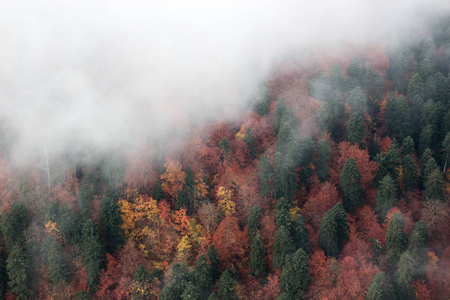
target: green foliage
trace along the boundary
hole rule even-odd
[[[255,140],[250,127],[247,127],[245,131],[245,136],[244,140],[247,145],[248,149],[250,153],[251,158],[253,159],[256,157]]]
[[[300,152],[300,165],[303,166],[307,166],[311,163],[312,163],[314,155],[316,151],[315,146],[315,144],[313,140],[310,136],[306,136],[302,141],[301,143]]]
[[[225,270],[222,274],[219,280],[217,285],[218,287],[218,292],[217,290],[218,298],[220,300],[237,300],[238,298],[235,291],[235,287],[236,283],[230,270]]]
[[[278,198],[284,197],[288,199],[292,199],[293,198],[296,186],[295,165],[292,157],[283,154],[276,151],[274,161],[274,181],[275,197]]]
[[[198,288],[198,292],[199,296],[197,299],[206,299],[211,292],[211,289],[214,283],[214,279],[213,277],[211,265],[207,263],[207,259],[206,259],[205,255],[200,255],[199,259],[198,259],[195,267],[194,268],[194,274],[193,274],[195,286]]]
[[[330,161],[331,155],[329,142],[325,139],[321,139],[318,143],[317,148],[317,174],[320,181],[322,182],[326,181],[328,174],[328,162]]]
[[[105,249],[103,240],[99,229],[97,225],[90,219],[83,224],[82,229],[82,236],[81,247],[83,260],[86,270],[87,279],[87,283],[90,289],[94,292],[99,282],[99,275],[101,270],[105,265]]]
[[[400,164],[401,161],[398,149],[398,145],[396,139],[393,139],[389,147],[387,152],[382,154],[380,153],[375,157],[375,161],[376,161],[380,164],[375,180],[377,182],[381,180],[384,176],[389,175],[395,180],[398,179]]]
[[[260,233],[256,232],[255,236],[253,236],[251,243],[251,250],[249,258],[250,275],[257,278],[263,278],[266,274],[266,268],[265,264],[266,252]]]
[[[403,157],[402,162],[403,174],[403,178],[404,190],[412,190],[416,188],[417,186],[418,176],[417,171],[417,167],[412,157],[408,154]]]
[[[330,256],[336,256],[342,251],[343,247],[343,242],[349,240],[349,236],[348,233],[350,228],[348,224],[347,216],[341,204],[337,203],[332,209],[326,212],[320,224],[319,239],[319,245],[325,253]]]
[[[47,236],[44,241],[42,248],[43,255],[44,261],[47,266],[50,276],[53,285],[60,285],[65,286],[69,281],[70,270],[68,265],[65,259],[61,245],[51,236]]]
[[[231,145],[227,138],[225,137],[224,136],[220,142],[219,141],[219,146],[221,151],[222,159],[224,159],[228,156],[231,151]]]
[[[352,90],[351,91],[348,99],[348,103],[351,108],[352,112],[353,113],[357,113],[360,115],[364,115],[367,109],[366,107],[367,97],[360,87],[357,87]]]
[[[413,139],[409,136],[408,136],[404,138],[402,142],[402,154],[405,155],[410,155],[414,154],[415,144]]]
[[[406,300],[415,299],[415,291],[412,285],[413,277],[415,270],[415,264],[414,259],[411,255],[409,251],[405,251],[400,257],[398,264],[398,269],[394,275],[394,284],[397,291],[398,299],[401,300]]]
[[[188,283],[192,281],[192,275],[185,263],[174,263],[170,268],[167,274],[166,281],[165,285],[160,294],[158,299],[165,300],[180,299],[184,291],[188,287]]]
[[[429,260],[428,253],[428,242],[429,238],[426,224],[422,219],[416,223],[413,231],[410,236],[409,243],[407,250],[411,255],[414,261],[414,271],[413,275],[415,279],[420,278],[425,279],[426,275],[426,268]]]
[[[389,278],[384,272],[380,272],[373,278],[371,282],[368,290],[366,296],[366,300],[390,300],[395,299],[395,294],[393,286],[390,282]]]
[[[264,116],[268,114],[268,108],[270,104],[271,100],[270,99],[270,95],[266,85],[263,85],[259,90],[256,97],[256,102],[254,108],[256,113],[262,116]]]
[[[304,218],[300,213],[296,218],[294,224],[294,233],[295,231],[294,240],[294,247],[297,251],[297,249],[302,249],[307,253],[309,253],[308,246],[309,248],[309,232],[307,227],[306,226],[306,222]]]
[[[134,274],[134,277],[132,285],[131,299],[134,300],[142,300],[149,299],[151,296],[151,292],[149,284],[151,281],[151,279],[148,273],[142,265],[139,265]]]
[[[216,282],[219,278],[221,273],[219,268],[220,262],[219,256],[216,249],[215,249],[214,245],[210,245],[208,249],[207,254],[211,267],[211,274],[213,282]]]
[[[389,226],[387,230],[385,243],[386,247],[386,252],[389,259],[389,266],[392,271],[397,270],[397,264],[401,255],[405,250],[408,243],[408,237],[404,231],[405,225],[405,221],[400,213],[394,213],[390,219]]]
[[[161,185],[161,182],[158,180],[155,185],[153,191],[152,195],[153,199],[157,200],[157,201],[161,200],[165,198],[164,192]]]
[[[298,249],[294,254],[289,256],[284,266],[279,280],[279,284],[281,291],[287,294],[287,299],[300,299],[303,295],[307,289],[309,284],[311,277],[309,273],[309,258],[306,252],[302,249]]]
[[[124,243],[123,232],[121,226],[123,222],[119,205],[118,204],[118,193],[112,190],[108,190],[101,202],[100,211],[100,222],[103,228],[107,241],[107,249],[109,253],[113,253],[118,247]]]
[[[81,182],[78,194],[78,206],[80,210],[81,221],[83,222],[90,217],[90,207],[91,203],[98,191],[98,180],[93,170],[88,170],[84,175]]]
[[[421,77],[418,73],[415,73],[411,78],[408,85],[407,94],[408,99],[413,99],[416,95],[421,97],[422,98],[422,100],[425,95],[425,88],[424,83]]]
[[[396,196],[397,189],[397,185],[391,176],[387,175],[379,182],[379,186],[377,194],[377,204],[374,211],[378,214],[380,220],[383,221],[387,213],[391,208],[397,201]]]
[[[24,231],[28,225],[28,219],[29,219],[27,210],[23,202],[14,202],[11,206],[10,211],[4,211],[3,213],[1,230],[2,230],[3,237],[7,249],[11,249],[14,245],[23,246],[25,242]]]
[[[355,211],[355,205],[362,205],[362,198],[364,190],[361,185],[361,176],[355,162],[354,158],[348,158],[345,163],[340,176],[340,181],[341,189],[343,197],[343,204],[346,211],[351,213]]]
[[[350,118],[347,124],[347,139],[353,144],[357,144],[362,145],[362,140],[365,134],[364,133],[364,128],[363,119],[361,115],[356,112],[351,114]]]
[[[259,165],[260,173],[259,172],[260,178],[260,192],[262,197],[266,197],[268,195],[272,188],[273,170],[270,159],[268,150],[260,157]]]
[[[21,246],[17,245],[13,245],[11,249],[9,254],[7,260],[6,268],[9,279],[8,284],[13,294],[17,295],[17,299],[28,299],[32,294],[29,288],[30,287],[31,273],[31,259],[29,254],[27,250]]]
[[[276,219],[278,227],[283,226],[287,228],[291,228],[292,223],[291,216],[288,210],[289,209],[282,207],[284,208],[279,209],[277,215],[277,219]],[[280,198],[283,199],[285,198]]]
[[[274,243],[273,250],[273,267],[276,269],[281,268],[284,264],[286,260],[286,256],[290,254],[294,251],[294,247],[290,233],[288,229],[284,226],[280,226],[277,230]]]
[[[445,196],[444,198],[445,190],[445,182],[442,173],[437,169],[435,169],[432,173],[427,176],[425,183],[425,188],[424,195],[428,200],[432,200],[436,199],[438,200],[445,201]]]
[[[248,222],[248,232],[250,237],[251,237],[260,229],[261,225],[260,226],[261,214],[261,210],[259,206],[255,205],[256,206],[253,206],[249,215]]]
[[[419,143],[419,154],[422,154],[426,149],[431,148],[433,136],[433,131],[431,125],[426,125],[422,130],[420,134]]]
[[[396,99],[395,94],[391,93],[391,94],[387,101],[386,107],[385,122],[390,136],[400,141],[411,134],[411,118],[408,105],[406,101],[405,97],[401,96]]]

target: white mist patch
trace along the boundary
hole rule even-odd
[[[449,9],[448,1],[314,1],[125,1],[69,1],[49,0],[33,1],[17,0],[4,2],[0,11],[0,116],[14,132],[12,153],[18,161],[40,151],[59,152],[63,149],[87,145],[104,148],[123,143],[130,143],[139,137],[166,138],[175,126],[208,120],[232,118],[248,105],[255,87],[265,79],[275,64],[285,56],[302,50],[322,46],[337,47],[342,43],[390,42],[415,26],[420,26],[416,13],[425,7],[438,10]]]

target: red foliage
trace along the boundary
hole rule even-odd
[[[332,290],[333,288],[333,275],[330,269],[331,263],[331,259],[326,256],[323,251],[319,249],[311,255],[309,260],[310,266],[311,281],[310,286],[306,295],[306,298],[311,299],[324,299],[333,294]]]
[[[141,191],[147,191],[155,184],[158,179],[158,176],[153,166],[153,162],[155,155],[154,149],[150,146],[142,143],[142,144],[133,149],[129,150],[126,156],[127,160],[127,167],[123,181],[127,184],[128,188],[135,188]]]
[[[450,224],[450,208],[444,203],[438,200],[430,200],[423,203],[423,208],[421,211],[421,219],[426,223],[429,237],[430,237],[429,242],[430,246],[436,253],[440,253],[446,247],[447,247],[450,240],[450,230],[449,232]]]
[[[301,211],[304,218],[309,222],[316,228],[318,228],[324,214],[334,206],[340,200],[335,185],[329,182],[323,183],[318,192],[307,200]]]
[[[413,284],[415,291],[416,299],[419,300],[431,300],[431,295],[430,297],[431,292],[427,287],[425,282],[422,278],[422,280],[417,280],[413,282]]]
[[[373,210],[369,206],[365,206],[360,209],[358,209],[355,215],[357,219],[356,220],[356,232],[357,236],[366,241],[371,238],[377,239],[380,243],[384,244],[385,240],[385,236],[386,232],[377,221],[377,217]]]
[[[249,246],[248,236],[239,229],[238,220],[237,218],[231,215],[226,215],[225,217],[219,225],[212,238],[213,243],[220,257],[220,259],[224,268],[228,268],[232,265],[236,266],[238,262],[244,258],[245,251],[245,247]]]

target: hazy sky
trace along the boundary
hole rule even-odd
[[[245,108],[256,85],[264,80],[275,63],[285,55],[324,45],[338,48],[341,43],[393,42],[404,34],[406,30],[421,25],[416,13],[428,9],[449,9],[448,1],[375,0],[303,1],[210,1],[107,1],[16,0],[2,2],[0,12],[0,118],[5,120],[14,133],[13,153],[18,160],[45,147],[50,151],[57,151],[69,143],[107,146],[119,141],[127,143],[141,135],[165,136],[180,117],[198,121],[217,118],[232,117],[233,112],[225,107]]]

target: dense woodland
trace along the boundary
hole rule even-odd
[[[450,17],[436,19],[413,37],[394,47],[383,45],[349,46],[341,51],[318,49],[283,62],[259,89],[249,110],[241,113],[236,121],[217,121],[204,124],[182,124],[172,139],[156,142],[143,138],[134,145],[106,152],[89,151],[39,159],[27,167],[10,164],[7,129],[2,128],[0,171],[1,225],[0,254],[0,289],[4,299],[369,299],[450,299],[450,95]]]

